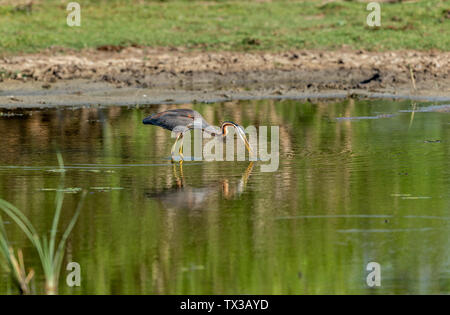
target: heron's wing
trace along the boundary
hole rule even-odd
[[[162,127],[169,130],[173,130],[176,128],[182,130],[188,127],[194,128],[194,120],[199,119],[202,125],[202,128],[206,128],[209,125],[198,112],[188,109],[176,109],[162,112],[152,115],[144,119],[143,122],[145,124],[150,124]]]

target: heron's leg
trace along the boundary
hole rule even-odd
[[[180,173],[182,182],[184,183],[184,182],[183,167],[181,162],[180,165]]]
[[[177,137],[174,144],[173,145],[171,151],[171,161],[174,162],[174,150],[175,152],[176,145],[178,141],[182,135],[180,132],[177,136]]]
[[[255,162],[251,161],[241,179],[238,185],[237,192],[238,197],[240,195],[244,192],[249,178],[253,168],[254,163]]]
[[[246,184],[252,171],[254,164],[254,163],[255,162],[251,161],[248,166],[242,178],[243,182]]]
[[[180,138],[181,142],[180,143],[179,154],[182,160],[184,160],[183,151],[183,142],[184,138],[182,133],[181,135],[181,140]]]
[[[176,164],[174,163],[172,163],[173,167],[173,172],[176,184],[176,185],[178,188],[182,188],[184,184],[184,179],[183,175],[182,164],[180,160],[180,170],[181,176],[182,177],[178,176],[176,169]]]

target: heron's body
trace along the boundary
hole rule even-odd
[[[203,118],[201,114],[194,110],[188,109],[175,109],[173,110],[169,110],[151,115],[143,120],[143,124],[150,124],[162,127],[171,131],[178,127],[187,127],[194,124],[194,120],[200,120],[202,129],[205,129],[210,126]]]
[[[143,121],[144,124],[149,124],[161,127],[177,133],[177,137],[171,152],[173,162],[173,153],[178,140],[183,140],[184,133],[189,130],[199,128],[207,132],[213,136],[224,137],[227,135],[227,127],[232,127],[236,129],[238,134],[244,142],[248,150],[251,151],[249,144],[241,127],[233,122],[229,121],[223,122],[220,131],[215,131],[207,121],[203,118],[201,114],[194,110],[190,109],[174,109],[154,114],[145,118]],[[182,158],[182,141],[181,143],[179,151]]]

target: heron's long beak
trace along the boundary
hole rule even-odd
[[[235,128],[237,131],[237,133],[241,139],[244,143],[247,149],[250,154],[254,152],[253,151],[246,137],[244,130],[238,125],[236,125]]]

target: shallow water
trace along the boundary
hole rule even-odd
[[[0,152],[0,196],[23,210],[42,235],[50,231],[56,192],[62,183],[64,189],[63,225],[68,224],[83,190],[89,191],[80,217],[69,240],[60,282],[60,293],[121,294],[293,294],[344,293],[367,294],[392,293],[450,293],[450,145],[450,113],[429,107],[446,104],[420,103],[411,121],[411,101],[369,100],[349,100],[311,102],[270,100],[188,105],[182,106],[197,109],[210,122],[217,125],[224,120],[232,120],[245,125],[280,125],[280,166],[276,172],[261,173],[259,162],[188,162],[172,165],[168,159],[173,140],[168,131],[140,123],[146,115],[173,107],[166,105],[136,108],[117,107],[3,112],[0,118],[2,148]],[[37,293],[42,293],[43,277],[36,252],[12,222],[5,225],[13,245],[24,250],[25,264],[35,269],[34,287]],[[64,283],[68,272],[64,267],[71,260],[81,265],[82,286],[70,288]],[[366,282],[368,262],[378,262],[381,267],[381,287],[370,288]],[[7,273],[2,270],[0,274],[0,293],[16,294],[17,290]],[[58,172],[57,151],[63,155],[66,172]]]

